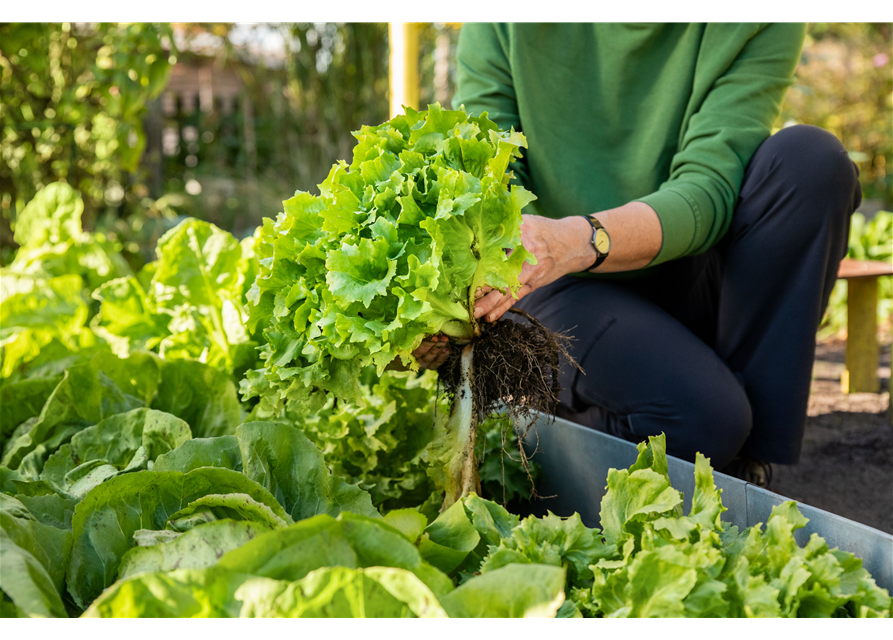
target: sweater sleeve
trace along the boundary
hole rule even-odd
[[[502,129],[521,131],[521,125],[509,58],[510,42],[507,24],[465,23],[461,28],[457,46],[457,91],[453,98],[452,105],[455,110],[463,105],[468,113],[477,116],[484,112]],[[515,182],[526,185],[528,181],[526,162],[523,158],[512,162],[511,168],[515,175]]]
[[[729,227],[747,165],[761,142],[768,137],[797,64],[805,35],[805,24],[777,24],[768,26],[740,25],[756,31],[732,60],[719,59],[710,52],[722,50],[722,31],[718,29],[711,34],[711,25],[707,26],[693,86],[693,97],[677,150],[672,159],[670,177],[655,192],[640,199],[656,211],[663,229],[663,245],[651,265],[707,250],[720,239]]]

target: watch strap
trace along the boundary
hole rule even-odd
[[[596,258],[593,264],[585,271],[591,272],[603,263],[608,256],[610,252],[601,253],[598,249],[596,242],[596,235],[599,229],[604,230],[606,234],[607,232],[602,224],[596,219],[588,215],[581,215],[585,218],[592,228],[592,232],[591,243],[593,248],[596,253]]]

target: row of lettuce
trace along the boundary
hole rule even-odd
[[[259,335],[246,330],[246,296],[260,265],[252,237],[240,242],[208,223],[188,219],[159,240],[156,261],[134,274],[106,238],[81,231],[79,197],[60,183],[43,190],[17,220],[16,240],[22,248],[2,275],[0,417],[0,613],[9,616],[795,616],[889,616],[891,601],[850,553],[830,549],[817,535],[801,548],[793,535],[806,521],[791,502],[776,508],[765,526],[739,531],[721,520],[724,509],[707,460],[698,458],[692,508],[684,515],[681,494],[670,486],[663,438],[651,439],[630,469],[610,472],[601,511],[601,529],[586,527],[578,517],[518,517],[493,501],[471,494],[442,513],[427,456],[435,410],[440,410],[434,374],[362,372],[357,403],[327,403],[309,415],[290,406],[279,416],[238,395],[239,384],[258,364]],[[526,472],[501,450],[505,426],[494,420],[480,438],[484,493],[508,503],[530,491]]]

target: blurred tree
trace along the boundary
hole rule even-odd
[[[787,94],[777,126],[802,123],[823,127],[838,137],[860,168],[860,178],[865,198],[878,199],[888,209],[893,203],[893,26],[889,23],[816,23],[810,25],[801,60],[796,72],[795,83]]]
[[[183,192],[191,181],[195,181],[182,212],[197,215],[239,235],[249,233],[266,217],[274,217],[284,199],[298,189],[313,192],[339,158],[349,160],[355,141],[351,134],[365,124],[379,124],[388,118],[388,45],[387,24],[317,23],[237,25],[209,23],[176,25],[181,63],[210,69],[212,73],[234,70],[243,84],[242,94],[233,111],[225,113],[217,106],[169,118],[165,126],[186,134],[185,127],[195,127],[190,140],[164,162],[166,192]]]
[[[166,84],[171,64],[175,62],[170,27],[150,24],[110,24],[29,23],[0,25],[0,213],[0,244],[8,250],[12,240],[11,229],[15,216],[40,188],[57,181],[66,182],[81,192],[85,202],[84,225],[88,229],[103,210],[120,205],[129,191],[147,195],[130,173],[136,171],[146,142],[142,122],[147,102],[159,94]]]
[[[300,24],[287,27],[286,50],[286,84],[282,91],[298,119],[295,138],[287,144],[288,152],[315,150],[313,155],[292,156],[297,160],[295,179],[299,188],[309,190],[324,179],[337,159],[351,160],[351,151],[356,141],[351,134],[365,124],[377,125],[388,119],[388,59],[389,49],[386,24],[341,24],[326,23],[313,25]]]

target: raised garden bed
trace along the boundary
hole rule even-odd
[[[586,526],[600,526],[599,515],[601,500],[605,493],[608,469],[625,469],[635,462],[638,453],[634,444],[559,418],[552,421],[543,415],[528,433],[525,444],[529,455],[542,467],[545,478],[537,487],[539,494],[546,497],[537,503],[537,512],[549,511],[565,517],[578,512]],[[798,508],[810,522],[794,534],[798,543],[804,546],[813,533],[823,536],[830,547],[838,547],[863,559],[863,565],[871,574],[879,586],[893,591],[893,536],[867,526],[817,508],[798,503]],[[722,490],[723,505],[729,510],[722,514],[723,520],[742,528],[766,522],[773,507],[790,499],[733,477],[714,471],[715,485]],[[684,493],[685,499],[684,509],[688,512],[694,485],[694,464],[668,455],[670,481],[673,487]]]

